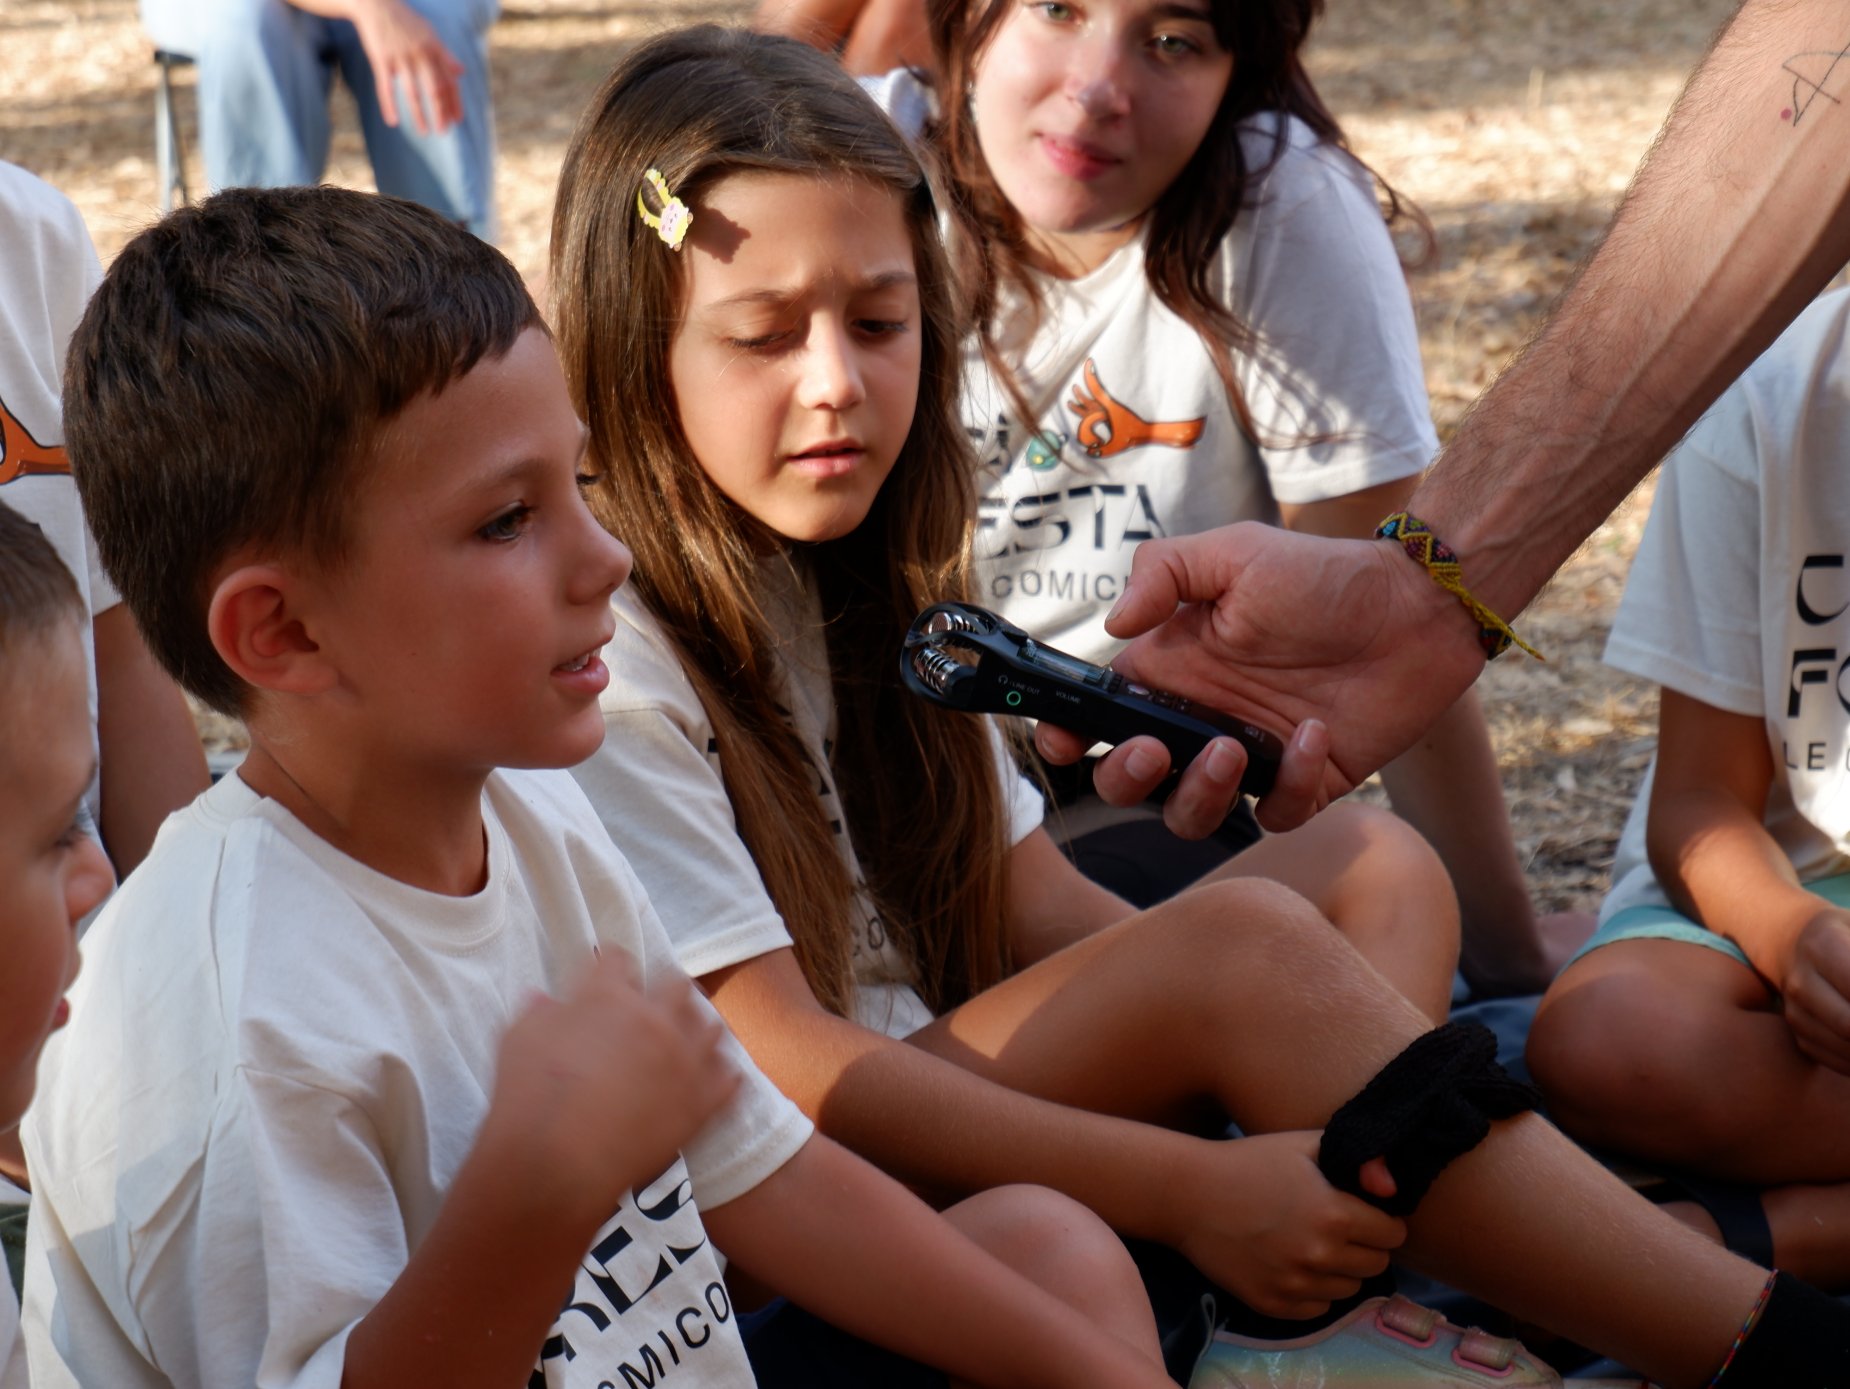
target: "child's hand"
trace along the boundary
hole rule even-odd
[[[1803,927],[1794,946],[1790,964],[1781,983],[1787,1021],[1801,1050],[1816,1063],[1850,1076],[1850,913],[1834,907],[1818,911]]]
[[[740,1077],[720,1048],[723,1027],[714,1015],[698,1006],[692,984],[678,974],[644,991],[634,960],[614,949],[600,955],[562,1001],[538,994],[501,1040],[494,1094],[478,1145],[517,1165],[521,1174],[594,1223],[608,1216],[625,1192],[660,1173],[735,1091]]]
[[[1320,1137],[1317,1132],[1288,1132],[1211,1144],[1208,1159],[1186,1177],[1178,1204],[1195,1217],[1177,1246],[1199,1267],[1255,1309],[1269,1316],[1297,1319],[1318,1315],[1332,1302],[1355,1292],[1362,1280],[1386,1269],[1390,1253],[1407,1238],[1404,1222],[1331,1187],[1315,1165]]]

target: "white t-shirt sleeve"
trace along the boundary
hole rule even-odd
[[[149,1358],[181,1382],[212,1389],[248,1385],[251,1364],[258,1364],[257,1384],[295,1389],[339,1389],[350,1331],[384,1295],[409,1258],[403,1218],[372,1122],[344,1096],[283,1076],[245,1068],[236,1073],[205,1150],[194,1219],[165,1227],[160,1243],[140,1250],[135,1261],[146,1270],[137,1309],[149,1340]],[[225,1258],[227,1250],[244,1250],[243,1258]]]
[[[682,1150],[697,1201],[703,1209],[713,1209],[747,1193],[790,1160],[815,1131],[812,1123],[759,1069],[728,1029],[722,1036],[722,1046],[742,1080],[735,1098]],[[648,978],[665,971],[679,972],[672,946],[656,913],[645,899],[640,905],[638,919]],[[701,996],[699,1006],[716,1020],[718,1013]]]
[[[861,76],[857,80],[864,91],[870,95],[907,139],[916,142],[923,136],[925,126],[936,113],[936,97],[930,86],[911,68],[901,67],[876,76]]]
[[[1421,472],[1438,448],[1424,382],[1418,337],[1406,280],[1365,171],[1339,150],[1322,144],[1294,122],[1288,144],[1255,192],[1247,235],[1231,234],[1223,244],[1224,287],[1234,311],[1259,339],[1255,353],[1236,355],[1236,365],[1274,497],[1285,505],[1325,500]],[[1248,134],[1249,158],[1269,156],[1270,134]]]
[[[600,750],[573,771],[609,836],[630,863],[667,928],[683,969],[696,978],[793,943],[737,828],[732,806],[719,771],[689,737],[701,734],[660,707],[606,710],[607,735]]]
[[[686,974],[677,949],[634,866],[607,836],[583,790],[562,773],[502,774],[550,797],[541,820],[562,830],[596,938],[604,948],[621,948],[635,959],[646,985]],[[700,1206],[715,1207],[745,1193],[787,1162],[814,1131],[807,1117],[763,1075],[728,1031],[721,1044],[743,1079],[736,1096],[682,1152]],[[718,1015],[702,997],[698,1006],[715,1019]]]
[[[1608,664],[1725,711],[1754,717],[1764,715],[1760,586],[1760,498],[1756,460],[1762,441],[1757,441],[1747,390],[1727,393],[1667,460],[1605,652]]]

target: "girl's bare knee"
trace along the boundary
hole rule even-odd
[[[1398,900],[1426,903],[1456,931],[1458,916],[1455,892],[1449,873],[1439,855],[1419,831],[1397,815],[1382,808],[1356,804],[1331,808],[1345,815],[1345,837],[1352,846],[1348,858],[1349,875],[1355,888],[1372,896],[1390,894]]]
[[[1711,1057],[1711,1030],[1702,1014],[1635,971],[1598,974],[1579,981],[1568,975],[1550,992],[1531,1029],[1526,1051],[1530,1068],[1562,1128],[1580,1139],[1645,1156],[1699,1161],[1701,1152],[1729,1142],[1733,1105],[1711,1081],[1723,1059]]]
[[[1154,1321],[1138,1269],[1119,1237],[1091,1209],[1049,1188],[1016,1184],[986,1191],[953,1207],[953,1221],[997,1259],[1068,1304],[1137,1343],[1156,1345]]]
[[[1189,998],[1205,997],[1216,1015],[1248,991],[1273,991],[1325,968],[1340,969],[1345,960],[1354,962],[1354,951],[1317,907],[1290,887],[1264,878],[1237,878],[1201,885],[1153,910],[1149,920],[1160,938],[1173,975],[1170,990],[1177,1007],[1185,1012]]]

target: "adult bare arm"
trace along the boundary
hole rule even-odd
[[[1463,558],[1473,591],[1506,617],[1518,610],[1724,389],[1850,257],[1850,0],[1746,0],[1693,77],[1631,185],[1605,239],[1529,348],[1479,401],[1410,504]]]
[[[420,135],[443,132],[461,121],[464,109],[460,80],[465,66],[450,52],[427,21],[402,0],[289,0],[296,8],[327,18],[347,20],[354,24],[373,72],[381,114],[388,125],[397,126],[406,116]],[[410,108],[405,113],[399,110],[400,80]]]
[[[1543,989],[1593,928],[1593,917],[1538,919],[1516,848],[1500,772],[1478,695],[1469,688],[1401,755],[1381,768],[1380,775],[1396,812],[1422,834],[1443,860],[1458,895],[1463,935],[1460,968],[1478,995],[1532,993]],[[1281,524],[1298,534],[1367,539],[1384,516],[1403,509],[1418,480],[1407,477],[1313,503],[1280,505]]]
[[[1472,411],[1409,504],[1463,559],[1466,582],[1491,609],[1510,619],[1677,438],[1850,255],[1850,0],[1747,0],[1690,83],[1626,196],[1607,236],[1534,342]],[[1171,616],[1178,601],[1193,605],[1127,651],[1119,665],[1144,680],[1285,728],[1320,719],[1329,729],[1293,742],[1286,780],[1260,807],[1261,822],[1281,829],[1301,822],[1401,750],[1457,698],[1478,664],[1472,622],[1388,541],[1283,551],[1254,529],[1238,527],[1181,541],[1152,542],[1141,551],[1129,598],[1108,626],[1117,637],[1135,637]],[[1208,753],[1185,776],[1168,816],[1179,832],[1205,834],[1232,803],[1229,783],[1204,766]],[[1148,793],[1167,769],[1144,744],[1126,744],[1103,761],[1094,782],[1108,799],[1127,802]],[[1074,742],[1052,729],[1040,735],[1044,755],[1070,760]]]

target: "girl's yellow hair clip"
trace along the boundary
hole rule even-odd
[[[638,190],[637,205],[642,219],[671,250],[679,250],[693,219],[692,213],[680,199],[672,194],[663,175],[658,169],[650,168],[644,176],[646,187]],[[662,207],[659,214],[650,209],[648,195],[652,190]]]

